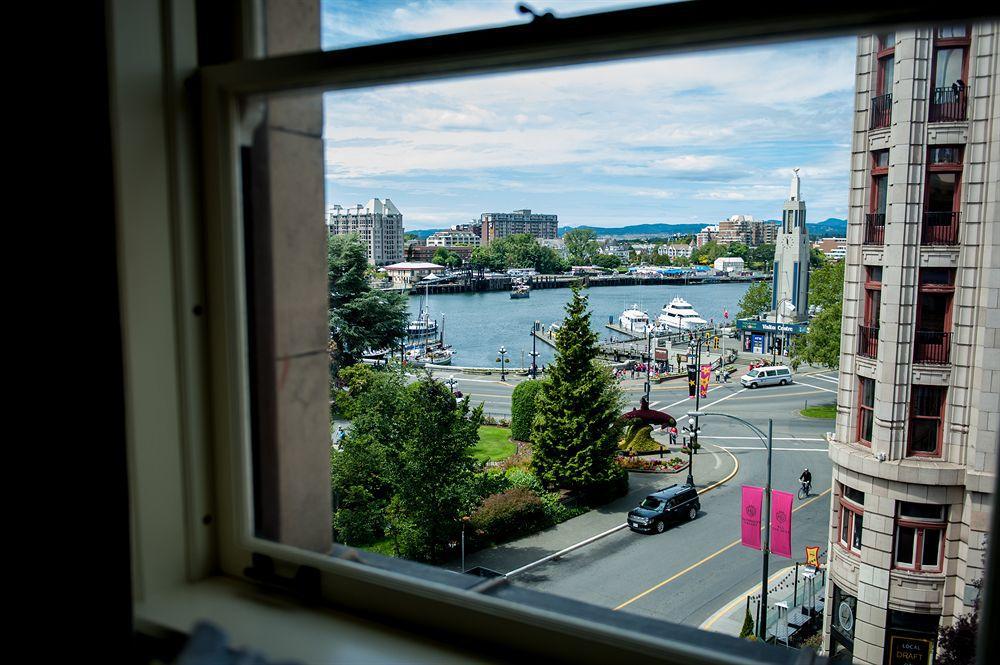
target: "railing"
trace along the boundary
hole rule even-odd
[[[876,96],[872,98],[870,129],[876,129],[890,126],[891,116],[892,94],[885,94],[880,96]]]
[[[967,94],[965,87],[937,87],[933,91],[929,113],[929,122],[937,122],[966,121]]]
[[[960,212],[924,212],[921,245],[958,245],[958,228]]]
[[[950,345],[951,333],[935,331],[916,331],[914,345],[914,363],[933,364],[948,364],[950,360]]]
[[[884,245],[885,217],[885,213],[868,213],[866,216],[864,239],[863,244],[868,245]]]
[[[859,326],[858,348],[857,353],[861,356],[874,359],[877,358],[878,338],[879,327],[875,326],[863,326]]]

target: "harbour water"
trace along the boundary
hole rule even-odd
[[[536,289],[525,299],[511,299],[507,291],[432,295],[429,299],[429,315],[441,323],[443,314],[445,342],[455,348],[453,364],[458,366],[499,367],[497,350],[502,345],[508,349],[509,368],[529,367],[532,342],[530,334],[534,321],[539,320],[546,329],[553,323],[561,322],[565,315],[564,307],[571,297],[571,289]],[[740,300],[750,283],[728,283],[723,284],[670,285],[652,285],[590,288],[585,290],[591,312],[591,324],[602,340],[621,336],[605,327],[611,316],[616,324],[623,310],[635,303],[654,320],[673,297],[683,297],[708,321],[723,322],[726,310],[733,321]],[[553,350],[539,341],[537,348],[539,365],[553,360]],[[422,297],[413,296],[409,300],[409,308],[413,319],[419,312]]]

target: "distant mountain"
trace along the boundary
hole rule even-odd
[[[710,224],[700,223],[681,223],[677,224],[661,223],[651,223],[616,227],[570,226],[560,227],[559,232],[560,237],[574,228],[583,228],[592,230],[600,237],[638,238],[647,237],[661,237],[673,234],[692,235],[697,233]],[[846,237],[847,220],[835,218],[829,218],[823,221],[806,223],[811,237]],[[405,231],[414,234],[423,240],[437,231],[447,229],[421,229]],[[781,220],[765,220],[779,224]]]

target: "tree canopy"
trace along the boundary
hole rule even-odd
[[[814,365],[835,368],[839,366],[842,317],[842,310],[844,275],[844,261],[830,262],[810,274],[809,303],[821,311],[809,321],[809,332],[799,336],[792,348],[792,358],[796,365],[801,362],[806,362]]]
[[[571,300],[566,306],[566,316],[556,338],[556,360],[549,367],[537,401],[532,433],[532,467],[538,477],[549,486],[594,492],[620,483],[623,479],[627,488],[627,474],[615,462],[621,426],[620,416],[623,408],[622,394],[609,369],[596,361],[598,349],[598,334],[591,329],[587,299],[578,286],[574,286]]]
[[[772,288],[770,282],[756,282],[751,284],[738,303],[738,311],[735,318],[741,319],[753,317],[770,308],[772,300]]]
[[[436,251],[431,260],[435,264],[454,268],[460,266],[462,263],[462,258],[458,253],[451,251],[444,247],[439,247]]]
[[[590,229],[581,228],[568,231],[562,236],[568,253],[570,262],[574,265],[589,265],[593,263],[595,258],[598,254],[598,246],[596,240],[597,236],[596,232]]]
[[[365,351],[395,346],[405,333],[408,318],[406,298],[399,293],[382,291],[372,288],[366,275],[369,268],[366,248],[354,234],[328,236],[329,327],[334,354],[332,361],[334,374],[338,367],[355,363]]]
[[[501,271],[511,268],[533,268],[540,273],[547,274],[563,272],[569,268],[569,264],[552,248],[544,247],[530,234],[516,234],[492,241],[488,245],[476,248],[471,255],[470,263],[473,267],[496,271]]]

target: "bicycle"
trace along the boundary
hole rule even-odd
[[[811,482],[805,481],[801,481],[800,487],[797,494],[797,499],[802,500],[810,496],[811,486]]]

